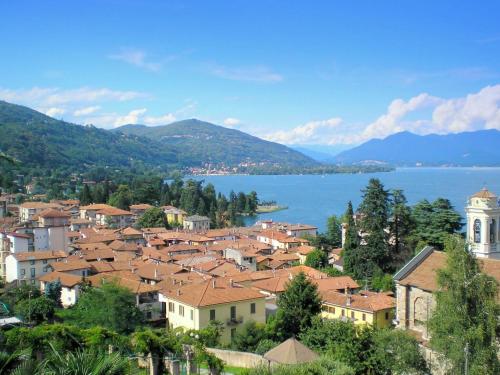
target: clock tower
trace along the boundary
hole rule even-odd
[[[465,208],[467,220],[467,240],[469,244],[470,251],[475,254],[477,258],[487,258],[500,259],[500,239],[499,235],[500,223],[500,208],[498,199],[496,195],[484,188],[469,198],[467,207]]]

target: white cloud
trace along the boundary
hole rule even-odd
[[[314,121],[309,122],[303,125],[298,126],[290,130],[282,130],[265,135],[264,138],[271,141],[287,144],[320,144],[335,136],[338,131],[338,127],[342,124],[342,119],[338,118],[331,118],[326,120]]]
[[[73,112],[73,115],[77,117],[90,115],[90,114],[94,113],[100,109],[102,107],[98,106],[91,106],[87,107],[78,109]]]
[[[274,83],[282,81],[284,79],[282,75],[274,72],[268,67],[260,65],[256,66],[234,67],[230,67],[219,65],[211,65],[210,70],[211,74],[221,78],[239,81],[248,81],[259,82]]]
[[[234,118],[228,117],[230,118],[226,118],[223,122],[224,125],[231,128],[235,127],[240,124],[241,124],[241,120],[237,119],[238,118]]]
[[[128,101],[135,99],[147,97],[145,93],[134,91],[126,91],[114,90],[107,88],[95,88],[83,87],[74,89],[46,88],[36,87],[29,89],[8,89],[0,88],[0,98],[6,101],[27,105],[34,107],[49,107],[70,104],[111,101],[117,101],[121,102]]]
[[[119,53],[109,55],[110,59],[121,61],[152,72],[158,72],[162,67],[164,63],[171,58],[165,60],[161,62],[154,62],[147,59],[147,53],[143,50],[132,48],[122,48]]]
[[[176,118],[174,114],[170,113],[169,113],[162,116],[157,117],[149,116],[144,117],[143,122],[144,124],[152,126],[161,125],[163,125],[176,121]]]
[[[53,117],[60,116],[65,113],[65,110],[61,108],[54,107],[48,108],[50,109],[45,110],[45,114],[48,116]]]
[[[139,122],[139,118],[147,111],[146,107],[141,109],[136,109],[131,111],[127,114],[122,116],[119,116],[114,120],[113,125],[116,127],[128,124],[136,124]]]
[[[385,137],[391,134],[407,130],[415,130],[414,127],[415,123],[406,123],[402,121],[406,115],[415,111],[433,107],[442,102],[442,99],[431,96],[427,93],[423,93],[414,97],[407,101],[400,99],[396,99],[392,101],[388,108],[387,113],[381,116],[375,121],[367,126],[362,133],[361,138],[365,139]]]

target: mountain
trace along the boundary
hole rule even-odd
[[[373,139],[347,151],[342,152],[335,157],[336,162],[345,164],[360,163],[387,163],[400,166],[413,166],[417,165],[432,166],[500,166],[500,131],[492,129],[472,132],[466,132],[443,135],[434,134],[422,136],[407,132],[403,132],[392,135],[384,139]]]
[[[149,167],[166,166],[182,167],[199,166],[209,161],[234,165],[247,160],[293,166],[312,166],[317,164],[313,160],[284,146],[262,140],[244,133],[195,120],[182,121],[174,124],[152,128],[138,125],[129,125],[113,131],[97,128],[93,126],[83,126],[54,119],[32,109],[22,106],[0,101],[0,150],[21,161],[24,167],[45,169],[62,168],[78,171],[92,165],[111,166],[129,166],[138,161]]]
[[[157,141],[165,147],[176,149],[179,160],[188,165],[198,165],[201,161],[216,164],[236,165],[248,161],[256,163],[277,164],[289,166],[305,167],[319,165],[313,159],[301,153],[283,145],[277,143],[266,141],[234,129],[230,129],[195,119],[189,119],[161,126],[150,127],[142,125],[127,125],[114,129],[113,132],[144,137]]]
[[[326,163],[331,163],[335,161],[335,156],[341,152],[348,149],[352,148],[352,145],[343,145],[345,144],[337,145],[306,145],[295,145],[290,147],[319,162]]]

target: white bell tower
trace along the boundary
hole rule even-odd
[[[467,240],[469,244],[471,252],[475,254],[477,258],[487,258],[500,259],[500,206],[496,195],[484,188],[481,191],[471,196],[468,201],[468,204],[465,210],[467,219]]]

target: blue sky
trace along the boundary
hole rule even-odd
[[[144,123],[152,126],[193,117],[242,130],[268,139],[288,144],[352,144],[406,130],[422,134],[444,133],[500,127],[500,2],[419,1],[413,3],[398,1],[120,1],[19,1],[1,2],[0,99],[30,106],[57,118],[109,128],[128,123]]]

